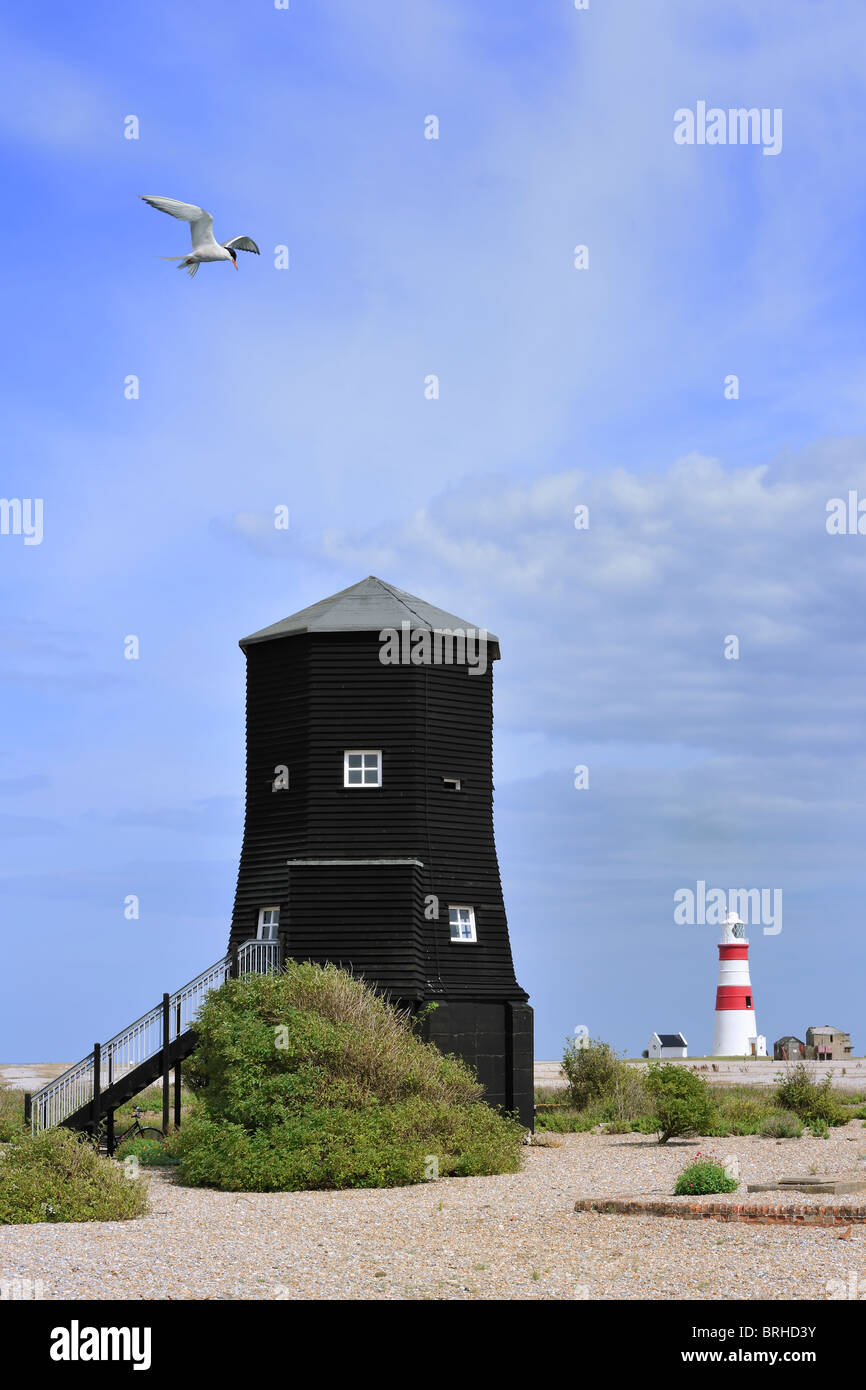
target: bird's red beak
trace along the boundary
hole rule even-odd
[[[237,264],[236,259],[232,258],[232,263],[235,269],[237,270],[238,268]]]

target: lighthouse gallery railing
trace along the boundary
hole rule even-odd
[[[100,1093],[122,1077],[162,1051],[165,1040],[169,1044],[192,1027],[206,996],[212,989],[220,987],[233,972],[233,955],[230,953],[169,996],[168,1013],[169,1026],[167,1041],[163,1037],[164,1006],[162,1002],[100,1047]],[[95,1053],[91,1052],[31,1097],[31,1126],[34,1133],[56,1126],[94,1099]],[[272,973],[280,968],[279,942],[252,940],[238,947],[235,971],[238,975]]]

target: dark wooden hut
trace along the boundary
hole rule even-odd
[[[285,957],[338,964],[363,977],[401,1006],[438,1005],[426,1015],[425,1035],[445,1050],[456,1052],[476,1067],[489,1103],[517,1111],[528,1126],[533,1118],[532,1010],[515,977],[494,840],[492,808],[492,662],[500,656],[497,638],[373,576],[240,641],[247,660],[247,767],[245,827],[229,948],[254,939],[278,942]]]

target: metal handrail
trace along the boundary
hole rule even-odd
[[[75,1064],[33,1095],[32,1100],[31,1125],[34,1133],[57,1124],[64,1118],[93,1099],[94,1057],[92,1051],[89,1056]],[[66,1103],[61,1106],[61,1097]]]
[[[149,1059],[163,1049],[163,1007],[161,1003],[108,1040],[101,1048],[100,1093],[121,1076]],[[94,1098],[95,1056],[92,1052],[33,1094],[31,1101],[31,1125],[34,1133],[58,1124]],[[228,954],[171,995],[169,1002],[169,1043],[191,1027],[207,994],[224,982],[231,972],[232,956]],[[252,963],[248,951],[244,956],[244,973],[266,973],[255,969],[259,962],[259,952]],[[254,943],[277,946],[277,961],[262,961],[266,971],[278,967],[278,943]],[[242,947],[237,955],[240,964]]]
[[[163,1007],[160,1003],[101,1045],[100,1093],[121,1076],[137,1067],[163,1049]],[[34,1133],[58,1124],[94,1098],[95,1057],[92,1052],[33,1094],[31,1101],[31,1125]],[[223,984],[232,972],[233,956],[229,953],[169,996],[168,1009],[168,1043],[192,1027],[203,1002],[210,990]],[[237,974],[267,974],[280,969],[280,942],[251,939],[237,947]]]
[[[279,968],[280,958],[280,944],[278,940],[249,939],[238,947],[238,973],[242,975],[247,973],[262,974],[272,973]]]

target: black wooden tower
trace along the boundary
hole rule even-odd
[[[240,641],[247,660],[247,766],[245,826],[230,942],[232,948],[252,939],[279,940],[284,956],[350,968],[404,1007],[436,1002],[425,1023],[425,1036],[476,1066],[488,1102],[516,1111],[528,1126],[533,1116],[532,1010],[514,972],[493,833],[492,732],[492,661],[500,656],[496,638],[372,576]]]

